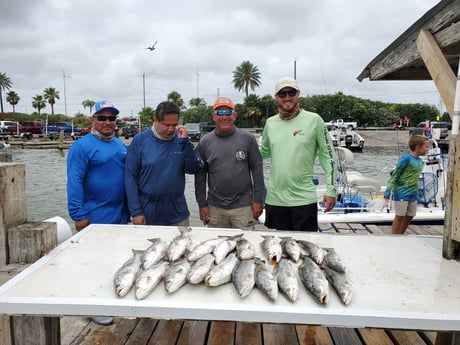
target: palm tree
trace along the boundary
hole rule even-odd
[[[241,65],[237,67],[235,71],[233,71],[233,80],[232,82],[235,88],[239,91],[244,89],[246,97],[248,96],[249,88],[254,91],[256,87],[260,87],[260,73],[258,70],[257,66],[255,66],[249,61],[243,61]]]
[[[42,109],[46,107],[46,103],[44,97],[41,95],[35,95],[37,96],[33,97],[33,101],[32,104],[33,108],[37,109],[38,115],[39,117]]]
[[[14,91],[10,91],[5,95],[7,96],[6,99],[8,103],[12,105],[13,109],[13,113],[15,113],[15,107],[18,103],[20,99],[19,95],[15,92]]]
[[[251,123],[250,122],[251,127],[255,127],[255,125],[258,121],[258,119],[261,113],[261,111],[259,107],[260,100],[258,96],[253,94],[252,94],[248,96],[247,96],[244,101],[244,110],[245,116],[249,118]]]
[[[272,115],[274,115],[277,111],[277,103],[275,99],[270,95],[264,95],[260,100],[260,105],[262,112],[264,118],[267,119]]]
[[[182,110],[184,110],[185,109],[184,102],[181,95],[176,91],[171,91],[167,96],[167,100],[175,104]]]
[[[58,92],[55,88],[49,87],[44,90],[44,99],[50,104],[51,108],[51,114],[54,115],[54,104],[55,104],[57,99],[59,99],[59,90]]]
[[[82,104],[84,108],[85,108],[89,107],[90,111],[90,117],[92,114],[92,110],[96,102],[88,99],[84,101],[83,100]]]
[[[5,91],[10,89],[12,85],[12,83],[10,79],[6,74],[7,73],[0,73],[0,109],[2,114],[4,111],[3,104],[3,100],[2,91]]]

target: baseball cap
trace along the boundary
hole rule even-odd
[[[213,106],[213,110],[214,110],[222,106],[225,106],[230,108],[233,110],[235,109],[234,104],[231,99],[225,96],[222,96],[217,98]]]
[[[297,83],[295,79],[288,77],[284,77],[280,79],[279,79],[275,87],[275,93],[277,93],[282,89],[286,87],[291,87],[297,90],[299,90],[298,84]]]
[[[119,110],[114,107],[113,104],[107,101],[97,101],[94,108],[95,109],[93,115],[103,110],[108,110],[112,112],[115,115],[119,114]]]

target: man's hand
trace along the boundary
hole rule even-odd
[[[207,225],[209,222],[210,216],[209,207],[205,206],[207,207],[202,207],[199,209],[199,213],[200,219],[203,223],[205,225]]]
[[[146,223],[145,216],[141,215],[139,216],[132,217],[132,223],[135,225],[146,225]]]
[[[75,221],[75,228],[77,232],[81,231],[82,230],[90,224],[90,220],[88,219],[82,219],[84,220]]]
[[[252,205],[253,218],[258,219],[262,213],[263,211],[263,204],[258,202],[253,202]]]
[[[327,196],[323,196],[323,204],[324,212],[328,212],[332,210],[334,207],[336,202],[336,198],[335,197]]]
[[[176,129],[178,133],[178,137],[181,138],[188,138],[188,131],[185,126],[181,125],[178,125],[176,128]]]

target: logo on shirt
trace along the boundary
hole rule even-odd
[[[244,160],[246,159],[246,155],[244,151],[237,151],[235,156],[238,161]]]
[[[304,135],[303,131],[301,128],[300,130],[296,130],[293,132],[293,136],[295,136],[299,134],[300,135]]]

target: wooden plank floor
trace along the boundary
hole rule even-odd
[[[111,326],[100,326],[93,323],[86,317],[61,317],[61,345],[153,345],[159,344],[192,345],[328,345],[360,345],[432,345],[436,343],[437,333],[386,329],[329,327],[306,325],[256,323],[212,321],[184,320],[159,320],[142,318],[138,319],[116,318]],[[382,234],[391,234],[391,226],[387,226],[352,223],[335,223],[333,224],[320,224],[321,231],[328,233],[351,233],[359,235]],[[443,235],[443,225],[410,225],[406,234],[425,235]]]

